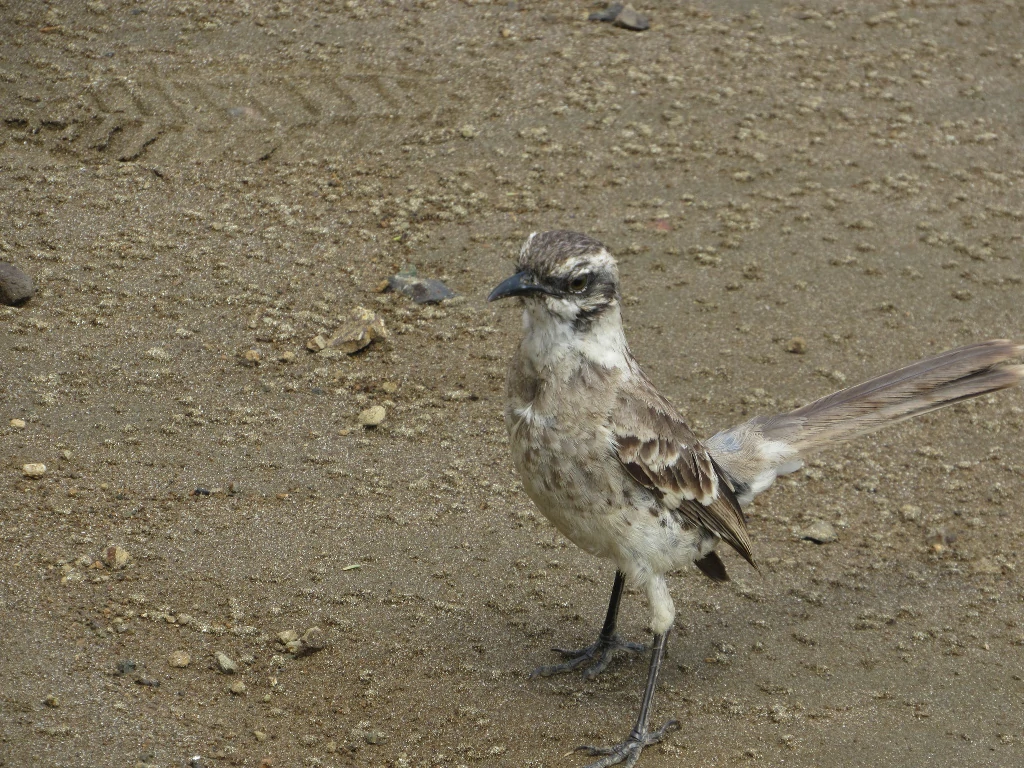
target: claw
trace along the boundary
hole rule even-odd
[[[584,768],[608,768],[615,765],[622,765],[626,768],[632,768],[636,763],[645,747],[661,742],[667,733],[680,729],[680,724],[678,720],[673,719],[668,721],[658,730],[641,734],[632,733],[625,741],[610,748],[587,745],[578,747],[573,751],[580,751],[592,756],[602,756],[600,760],[589,764]]]
[[[546,677],[572,671],[582,666],[590,664],[583,674],[588,679],[594,679],[607,668],[617,650],[629,653],[639,653],[648,650],[644,645],[623,640],[616,635],[608,639],[600,639],[592,645],[579,649],[553,648],[555,652],[568,659],[565,663],[537,667],[529,677]]]

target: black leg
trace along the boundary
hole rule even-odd
[[[596,642],[589,646],[579,649],[553,649],[569,660],[560,664],[538,667],[530,676],[548,676],[571,671],[589,664],[584,673],[585,678],[592,679],[601,673],[609,664],[615,652],[620,650],[630,653],[638,653],[646,649],[643,645],[622,640],[615,634],[619,605],[625,581],[624,573],[617,570],[603,627]]]
[[[642,751],[646,747],[660,742],[667,733],[679,729],[678,720],[669,720],[658,730],[649,733],[647,726],[661,665],[666,647],[668,632],[654,637],[648,678],[636,724],[625,741],[610,748],[602,748],[590,746],[579,747],[578,751],[584,751],[591,755],[602,755],[601,759],[590,764],[585,768],[608,768],[615,765],[623,764],[625,768],[632,768],[638,760]]]

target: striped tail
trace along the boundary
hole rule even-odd
[[[1010,359],[1024,357],[1024,346],[1005,340],[992,340],[958,348],[832,394],[788,413],[754,419],[719,433],[706,442],[709,452],[735,483],[738,497],[743,505],[772,484],[777,476],[799,469],[808,454],[820,448],[867,434],[887,425],[969,399],[1017,385],[1024,379],[1024,365],[1006,364]]]

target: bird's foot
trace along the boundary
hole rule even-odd
[[[584,648],[574,650],[557,648],[553,650],[569,660],[562,663],[538,667],[531,673],[531,677],[545,677],[572,671],[589,664],[583,673],[587,679],[593,679],[606,669],[616,651],[623,651],[629,653],[640,653],[648,650],[644,645],[623,640],[617,634],[609,638],[599,638],[597,642]]]
[[[637,762],[644,748],[662,741],[666,734],[680,728],[679,720],[668,720],[659,730],[641,734],[633,733],[623,742],[609,748],[594,747],[589,745],[579,747],[574,751],[580,751],[592,756],[601,756],[601,759],[589,764],[584,768],[606,768],[621,764],[626,768],[632,768]]]

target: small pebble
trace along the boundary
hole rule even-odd
[[[125,675],[135,670],[137,665],[133,660],[119,660],[116,665],[116,670],[115,674],[120,675]]]
[[[47,470],[46,464],[41,463],[27,463],[22,466],[22,474],[26,477],[36,479],[43,477]]]
[[[833,526],[826,521],[819,521],[813,523],[808,527],[800,532],[800,538],[809,540],[819,544],[829,543],[837,540],[838,536]]]
[[[243,352],[242,359],[244,364],[250,366],[255,366],[260,363],[261,359],[260,353],[257,350],[251,349]]]
[[[10,425],[12,428],[20,430],[26,428],[26,420],[18,418],[10,419]]]
[[[168,662],[171,667],[180,668],[185,668],[190,664],[191,658],[187,651],[179,650],[171,653],[168,658]]]
[[[46,697],[44,702],[47,707],[54,708],[58,708],[60,704],[59,698],[53,694],[48,694]]]
[[[387,279],[387,291],[398,292],[410,297],[416,304],[436,304],[442,301],[453,298],[456,294],[441,281],[434,279],[421,279],[413,273],[401,272]]]
[[[349,355],[353,354],[365,348],[376,340],[386,340],[388,336],[383,319],[372,311],[360,306],[355,308],[352,313],[353,320],[338,329],[329,339],[325,339],[323,335],[318,335],[309,340],[306,345],[307,349],[315,353],[327,348],[335,349]]]
[[[373,406],[364,410],[359,414],[358,421],[361,426],[368,428],[374,428],[378,426],[385,420],[386,414],[386,409],[382,406]]]
[[[301,638],[301,641],[308,651],[313,651],[320,650],[325,646],[326,642],[325,633],[317,626],[308,628]]]
[[[125,568],[130,561],[130,554],[122,547],[115,545],[111,545],[104,550],[103,557],[104,563],[110,568],[117,570]]]
[[[916,505],[907,504],[902,506],[900,509],[900,516],[902,520],[909,522],[915,522],[921,519],[922,511],[920,507]]]
[[[630,5],[617,2],[610,2],[604,10],[592,13],[588,17],[590,21],[609,22],[618,27],[633,31],[644,31],[650,28],[650,22],[646,17],[639,13]]]
[[[0,262],[0,304],[11,306],[19,306],[31,299],[35,292],[35,287],[31,278],[20,269],[6,262]]]
[[[230,693],[234,695],[245,695],[247,688],[243,681],[239,680],[232,684],[229,688]]]
[[[235,674],[238,669],[237,664],[228,656],[222,652],[217,652],[215,655],[216,662],[221,672],[225,674]]]
[[[299,635],[297,631],[293,630],[285,630],[277,634],[278,640],[284,645],[299,639]]]
[[[258,730],[254,730],[253,735],[258,742],[263,742],[267,740],[268,734],[262,731]]]
[[[788,352],[801,355],[806,353],[807,349],[807,345],[805,339],[801,337],[794,337],[788,341],[786,348]]]

